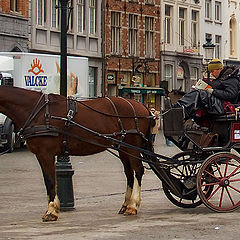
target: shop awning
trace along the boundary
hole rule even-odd
[[[119,93],[120,96],[124,94],[124,93],[141,94],[150,94],[163,95],[161,96],[165,95],[165,92],[163,88],[149,87],[121,87],[118,89]]]

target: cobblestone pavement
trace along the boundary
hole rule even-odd
[[[0,239],[34,239],[38,240],[47,239],[81,239],[93,240],[106,239],[110,240],[117,239],[131,240],[136,239],[182,239],[186,240],[195,239],[236,239],[240,232],[239,225],[240,219],[239,210],[232,213],[219,214],[212,212],[203,205],[195,209],[182,209],[172,205],[162,192],[160,181],[151,170],[146,170],[143,180],[142,195],[142,204],[137,216],[124,216],[117,214],[124,199],[124,193],[126,185],[122,166],[119,160],[106,152],[86,157],[72,157],[71,160],[74,170],[73,182],[75,203],[75,211],[61,212],[59,221],[51,223],[42,223],[41,218],[47,208],[47,198],[39,165],[33,154],[25,149],[9,154],[0,157]],[[176,147],[167,147],[160,132],[154,151],[171,157],[179,151]]]

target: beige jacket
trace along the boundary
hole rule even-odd
[[[159,113],[160,112],[156,111],[153,113],[151,114],[157,118],[153,118],[155,119],[155,125],[152,130],[152,134],[157,134],[160,126],[160,118]]]

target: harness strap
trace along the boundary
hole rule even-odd
[[[47,105],[48,105],[49,102],[48,97],[46,97],[47,94],[42,93],[42,94],[38,100],[29,116],[26,121],[22,127],[19,131],[18,134],[21,135],[24,130],[32,121],[43,108]],[[45,101],[43,105],[39,107],[40,103],[42,100],[45,95]],[[47,102],[46,100],[47,98]]]
[[[147,141],[148,141],[143,133],[140,131],[139,126],[139,122],[138,118],[136,114],[136,111],[134,107],[131,102],[126,99],[122,97],[119,97],[124,100],[130,105],[132,109],[134,114],[134,118],[136,126],[137,133],[138,133]]]
[[[67,100],[67,122],[66,120],[65,125],[66,127],[64,133],[69,132],[72,125],[70,121],[72,121],[74,117],[77,112],[77,106],[76,102],[72,97],[68,97]],[[68,155],[69,153],[69,148],[68,150],[69,144],[69,134],[63,134],[63,142],[62,155]]]
[[[45,119],[47,127],[48,128],[49,128],[50,120],[49,105],[49,101],[48,94],[45,94],[45,100],[46,106]]]
[[[116,115],[117,115],[118,121],[119,124],[122,131],[125,131],[120,117],[119,118],[119,114],[117,110],[116,106],[112,100],[108,97],[106,97],[107,101],[108,99],[112,105]]]
[[[134,114],[134,118],[136,126],[137,131],[140,132],[139,127],[139,123],[136,113],[136,111],[132,104],[126,99],[122,97],[120,98],[125,101],[130,105],[132,109]]]

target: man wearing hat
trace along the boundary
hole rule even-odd
[[[200,90],[194,89],[182,97],[177,103],[172,106],[175,107],[183,107],[185,113],[186,119],[193,118],[195,117],[195,111],[201,109],[205,109],[208,114],[216,115],[220,115],[224,114],[225,110],[224,111],[223,101],[227,101],[234,104],[238,102],[240,91],[240,82],[238,77],[239,69],[233,66],[225,66],[224,68],[222,63],[219,59],[215,58],[209,62],[208,66],[208,70],[215,79],[208,83],[212,87],[205,90]]]

